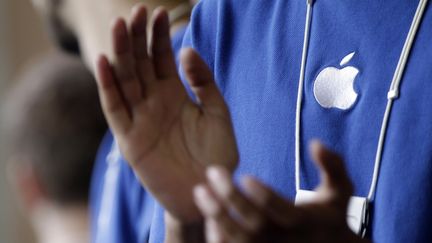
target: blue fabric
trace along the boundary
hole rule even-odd
[[[200,53],[214,72],[218,85],[230,108],[239,147],[241,160],[236,175],[253,174],[287,197],[293,199],[295,195],[294,170],[295,112],[306,9],[305,1],[293,0],[202,0],[194,10],[192,21],[186,33],[183,46],[192,46]],[[393,0],[335,1],[317,0],[314,7],[302,112],[301,151],[302,164],[301,175],[301,185],[303,189],[313,189],[319,181],[316,169],[307,152],[308,142],[314,138],[320,139],[330,148],[338,152],[345,158],[347,168],[355,186],[355,195],[366,196],[370,186],[380,128],[387,100],[387,92],[418,2],[410,0]],[[429,4],[412,51],[402,83],[401,97],[394,104],[383,154],[382,166],[377,189],[376,199],[373,204],[368,237],[379,243],[416,242],[432,242],[432,231],[428,229],[432,223],[432,155],[432,101],[432,44],[432,10]],[[355,81],[354,88],[359,95],[357,101],[349,110],[327,109],[320,106],[315,99],[313,92],[313,82],[321,71],[328,67],[339,67],[342,58],[352,52],[357,52],[348,65],[358,68],[360,72]],[[150,242],[163,242],[163,209],[156,205],[150,231]]]
[[[91,214],[92,242],[101,242],[105,243],[116,242],[148,242],[149,231],[152,220],[154,204],[154,200],[142,187],[131,169],[121,157],[117,147],[110,132],[108,132],[103,141],[101,146],[94,171],[91,192]]]
[[[146,192],[135,175],[133,171],[121,156],[118,148],[111,132],[107,132],[100,146],[96,160],[92,178],[92,182],[90,194],[91,222],[91,241],[94,243],[118,243],[122,242],[133,243],[149,242],[151,225],[159,221],[163,220],[163,214],[159,205],[156,205],[152,196]],[[181,47],[184,34],[186,29],[182,28],[172,37],[172,47],[178,55]],[[159,230],[163,233],[163,227]]]

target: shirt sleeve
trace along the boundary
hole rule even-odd
[[[195,7],[192,13],[190,23],[186,31],[183,41],[183,47],[191,47],[196,50],[205,61],[210,68],[210,69],[214,71],[214,64],[216,47],[216,43],[218,30],[217,25],[219,16],[218,11],[220,3],[226,0],[201,0]]]

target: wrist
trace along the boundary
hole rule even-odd
[[[166,212],[165,214],[166,236],[166,243],[180,243],[184,242],[191,243],[200,243],[205,242],[204,229],[204,220],[201,218],[197,219],[194,221],[183,221]]]

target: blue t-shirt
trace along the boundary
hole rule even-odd
[[[247,174],[254,175],[288,198],[294,199],[295,193],[295,122],[296,104],[307,1],[295,0],[203,0],[195,8],[190,25],[183,41],[183,46],[192,46],[199,52],[213,71],[220,89],[230,109],[240,152],[240,164],[235,176]],[[313,189],[320,181],[315,167],[308,154],[308,142],[316,137],[344,157],[357,196],[367,196],[370,187],[380,130],[387,102],[387,95],[395,69],[418,4],[414,0],[346,1],[315,0],[305,77],[301,130],[301,189]],[[427,8],[403,76],[400,98],[395,101],[391,114],[382,159],[382,164],[367,237],[381,243],[408,242],[432,242],[432,231],[428,229],[432,223],[432,159],[432,112],[428,112],[432,104],[430,96],[432,92],[432,10],[430,4]],[[142,231],[149,232],[150,242],[163,242],[164,231],[163,210],[155,201],[150,228],[140,227]],[[123,205],[128,209],[134,203]],[[139,219],[131,224],[140,224]]]
[[[152,222],[154,203],[153,199],[142,187],[132,170],[121,156],[118,147],[114,141],[112,134],[108,131],[100,147],[99,153],[96,161],[92,180],[91,195],[91,216],[92,242],[98,243],[131,242],[148,242],[149,230]]]
[[[153,198],[141,185],[138,178],[122,156],[111,132],[107,132],[100,146],[93,171],[90,195],[91,221],[91,241],[94,243],[120,243],[118,242],[137,243],[148,242],[150,234],[150,227],[152,223],[160,221],[159,214],[153,213],[160,208],[155,202]],[[173,49],[177,54],[177,62],[178,60],[183,38],[186,28],[180,28],[172,38],[172,43]]]

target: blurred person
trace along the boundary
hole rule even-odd
[[[131,8],[138,3],[144,3],[151,11],[162,5],[171,11],[170,18],[172,23],[171,32],[173,35],[187,23],[191,8],[190,5],[198,0],[116,0],[112,1],[102,0],[32,0],[34,5],[45,21],[48,28],[55,42],[63,49],[76,54],[81,54],[84,60],[88,66],[92,67],[99,53],[104,52],[106,53],[111,51],[110,32],[110,24],[117,16],[128,16]]]
[[[273,189],[284,196],[276,206],[267,200],[280,197],[266,197],[258,209],[234,189],[230,177],[218,170],[209,174],[210,186],[218,198],[212,198],[209,188],[200,188],[197,198],[202,213],[216,225],[221,236],[232,242],[252,241],[271,237],[280,236],[277,240],[307,241],[354,242],[363,240],[348,229],[345,218],[350,194],[360,196],[370,207],[369,215],[361,215],[359,232],[378,242],[424,242],[432,238],[426,228],[430,219],[430,196],[418,192],[416,188],[430,188],[430,153],[430,114],[426,112],[430,104],[427,94],[431,86],[423,81],[429,78],[430,52],[427,43],[430,32],[424,26],[430,23],[430,11],[420,11],[420,5],[413,1],[370,1],[366,2],[296,1],[245,1],[203,0],[195,11],[192,23],[184,42],[184,46],[192,46],[214,73],[215,80],[198,56],[191,50],[185,52],[184,60],[204,75],[193,75],[197,70],[186,71],[187,77],[196,84],[214,88],[215,81],[232,113],[233,126],[239,142],[240,166],[236,175],[253,174],[274,189],[262,188],[256,195],[269,195]],[[116,43],[124,43],[114,48],[113,70],[104,58],[100,59],[101,88],[114,87],[127,98],[117,113],[109,114],[112,127],[128,127],[112,117],[122,113],[126,125],[136,117],[152,117],[147,113],[136,114],[135,105],[147,102],[147,96],[135,98],[139,90],[111,85],[113,71],[125,81],[138,81],[125,78],[122,72],[133,64],[122,62],[122,57],[130,55],[131,49],[123,49],[127,33],[124,20],[115,23]],[[139,145],[149,138],[122,133],[121,129],[115,132],[122,148],[132,165],[145,164],[124,178],[134,178],[135,173],[159,196],[158,200],[171,212],[177,212],[174,204],[167,199],[190,201],[188,193],[180,194],[179,198],[161,197],[167,190],[187,191],[178,184],[162,185],[163,190],[157,190],[161,180],[145,174],[152,161],[140,155]],[[284,197],[294,199],[303,189],[311,191],[318,185],[319,177],[313,162],[319,166],[323,180],[316,200],[306,206],[296,207]],[[157,65],[156,74],[160,74],[170,81],[179,81],[170,55],[164,55],[167,66]],[[155,15],[154,33],[167,40],[167,14],[159,10]],[[307,143],[316,136],[345,158],[349,175],[344,169],[341,158],[320,145],[314,145],[311,154],[306,151]],[[154,215],[156,224],[151,223],[155,242],[160,242],[163,237],[165,224],[159,212]],[[254,228],[229,214],[230,210],[247,219],[258,214],[260,219]],[[176,145],[156,151],[154,158],[167,162],[166,155],[175,150]],[[177,82],[175,86],[163,88],[185,101],[185,96]],[[132,123],[132,130],[143,133],[159,131],[157,123],[154,129]],[[218,96],[211,105],[226,108]],[[115,215],[100,221],[102,226],[110,220],[119,222]],[[191,215],[197,215],[191,204],[187,204],[182,214],[191,209]],[[222,189],[213,182],[214,177],[225,182]],[[113,185],[120,181],[128,185],[127,180],[112,177]],[[339,66],[345,70],[341,76],[333,74]],[[343,89],[334,84],[334,80],[338,81],[351,89]],[[418,29],[412,27],[421,22],[423,12],[425,21]],[[168,108],[179,108],[175,102],[167,103]],[[123,228],[141,227],[141,223],[136,223]],[[147,77],[154,81],[167,81],[162,78]],[[345,78],[352,84],[358,79],[355,85],[346,85]],[[135,199],[136,205],[146,205]],[[354,192],[348,177],[353,180]],[[127,210],[134,207],[125,203]],[[169,50],[165,40],[164,50]],[[420,1],[424,8],[427,1]],[[393,111],[389,122],[389,111]],[[408,182],[402,178],[412,178]],[[364,221],[370,217],[371,223]],[[200,80],[196,76],[206,77]]]
[[[109,131],[100,147],[100,152],[97,157],[92,183],[91,198],[91,219],[92,241],[105,243],[114,242],[137,242],[154,241],[155,236],[159,237],[159,229],[155,227],[149,227],[160,220],[157,216],[163,209],[156,204],[152,196],[143,188],[135,174],[120,154],[112,135]],[[99,52],[111,52],[110,31],[109,24],[119,15],[128,16],[132,6],[139,2],[145,3],[149,11],[155,10],[160,4],[169,10],[169,14],[171,42],[174,50],[179,51],[191,10],[191,5],[197,1],[177,0],[117,0],[113,1],[99,0],[92,1],[82,0],[34,0],[35,5],[40,13],[44,16],[54,38],[61,47],[76,54],[80,54],[90,68]],[[140,21],[146,21],[147,16],[140,16]],[[133,31],[142,32],[144,29],[136,29]],[[130,20],[127,26],[133,25]]]
[[[9,171],[9,176],[20,203],[33,228],[38,241],[42,243],[72,243],[89,241],[89,227],[88,196],[93,163],[100,142],[106,129],[106,124],[99,105],[97,92],[92,75],[80,60],[61,54],[51,54],[43,58],[39,59],[25,71],[6,98],[2,118],[3,118],[4,142],[7,146]]]

